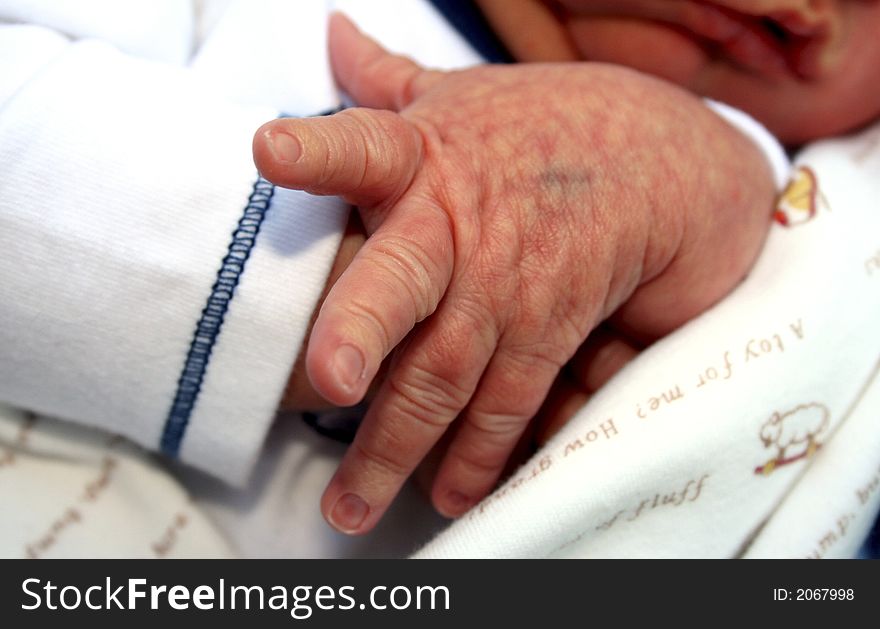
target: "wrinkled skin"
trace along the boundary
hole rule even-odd
[[[331,59],[338,82],[362,107],[324,118],[275,120],[263,126],[254,137],[255,161],[266,178],[282,186],[342,196],[359,207],[369,238],[327,296],[311,335],[305,364],[313,386],[328,401],[345,406],[361,399],[384,358],[397,346],[390,368],[353,443],[322,498],[322,510],[332,526],[349,533],[363,533],[374,527],[409,474],[447,430],[447,446],[433,484],[432,501],[441,513],[457,517],[491,490],[515,445],[560,371],[601,321],[641,343],[662,336],[724,296],[741,279],[758,252],[768,225],[775,191],[769,169],[757,148],[682,89],[623,68],[589,63],[483,67],[452,73],[427,72],[408,60],[389,55],[340,16],[333,17],[330,34]]]

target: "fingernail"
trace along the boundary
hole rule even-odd
[[[338,382],[349,391],[355,391],[359,385],[364,376],[365,362],[364,357],[359,349],[351,345],[346,344],[339,347],[335,353],[333,366],[334,372]]]
[[[446,493],[446,503],[449,516],[456,517],[462,514],[470,508],[471,504],[471,499],[464,494],[458,491],[453,490]]]
[[[355,494],[348,493],[343,495],[338,499],[329,516],[330,523],[338,530],[345,533],[353,533],[357,531],[365,520],[369,513],[369,507],[365,501]]]
[[[302,147],[300,141],[295,137],[286,133],[280,132],[268,134],[269,145],[271,152],[277,161],[293,163],[299,160],[302,154]]]

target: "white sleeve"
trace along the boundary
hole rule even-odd
[[[751,139],[761,150],[765,156],[772,171],[777,190],[782,191],[788,182],[791,171],[791,162],[780,142],[759,122],[746,113],[729,105],[709,99],[703,99],[707,106],[732,126]]]
[[[120,433],[149,448],[161,450],[234,483],[243,481],[251,468],[282,393],[338,247],[348,208],[338,201],[278,189],[259,179],[250,154],[254,129],[277,114],[272,109],[235,105],[196,85],[189,70],[135,59],[94,40],[74,44],[46,29],[24,26],[0,26],[0,370],[0,401]]]
[[[73,2],[61,0],[0,0],[0,22],[40,25],[73,39],[93,38],[109,43],[130,55],[178,65],[186,64],[195,46],[194,36],[196,28],[193,0],[77,0]],[[219,0],[199,0],[199,5],[209,1],[215,3]]]

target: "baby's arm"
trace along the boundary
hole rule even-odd
[[[667,84],[621,68],[592,64],[487,67],[447,74],[425,71],[410,61],[390,56],[337,16],[331,28],[331,55],[338,81],[362,105],[398,111],[354,109],[323,119],[277,121],[264,126],[255,138],[255,157],[263,174],[276,183],[321,194],[340,194],[361,207],[369,239],[329,294],[313,330],[306,363],[313,383],[330,402],[357,403],[385,356],[408,335],[353,444],[323,497],[323,512],[339,530],[364,533],[377,522],[410,472],[457,417],[456,431],[434,482],[433,501],[441,513],[459,515],[491,490],[520,434],[543,400],[559,370],[600,322],[609,318],[631,338],[646,342],[665,334],[724,296],[742,277],[759,250],[768,225],[775,190],[770,170],[758,149],[689,94]]]

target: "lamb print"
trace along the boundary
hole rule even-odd
[[[830,410],[821,403],[812,402],[807,404],[802,404],[787,412],[774,412],[763,424],[760,431],[760,436],[765,448],[776,448],[774,456],[765,463],[755,468],[755,474],[768,475],[779,467],[812,456],[821,445],[817,437],[826,430],[829,424]]]

